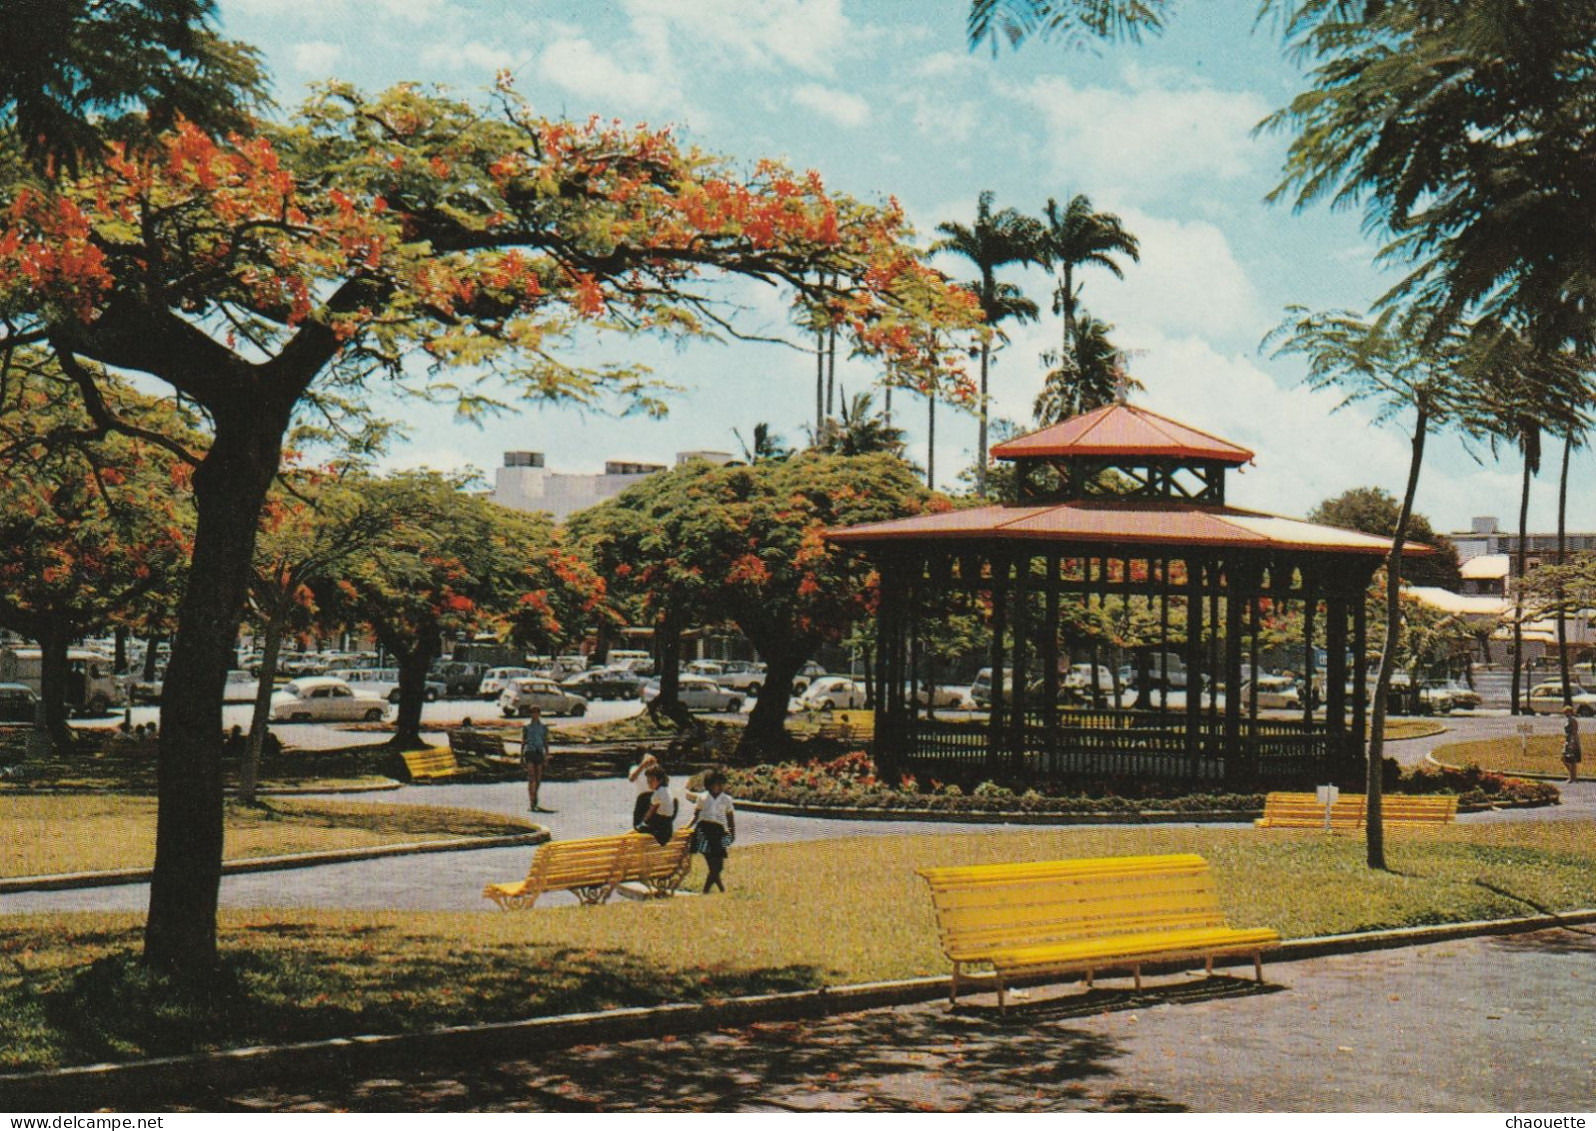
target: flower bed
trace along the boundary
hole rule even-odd
[[[1262,812],[1263,795],[1255,793],[1174,793],[1167,787],[1145,782],[1133,797],[1124,783],[1074,791],[1046,785],[1015,788],[986,780],[969,789],[935,780],[918,781],[913,775],[903,775],[895,785],[880,778],[869,755],[857,751],[834,759],[726,769],[728,791],[738,800],[815,809],[876,809],[897,812],[1039,814],[1120,814],[1156,810],[1190,814]],[[699,777],[689,781],[689,789],[701,788]]]
[[[815,760],[726,769],[727,789],[737,800],[815,810],[871,810],[949,814],[1118,815],[1156,811],[1183,815],[1261,813],[1265,796],[1260,793],[1182,793],[1166,783],[1122,781],[1083,786],[1022,785],[1017,788],[987,780],[971,788],[903,775],[896,784],[881,779],[867,753],[855,752],[830,760]],[[1456,793],[1463,810],[1560,804],[1561,793],[1551,784],[1517,779],[1471,767],[1461,770],[1422,769],[1403,773],[1391,792],[1409,794]],[[690,790],[702,788],[697,775],[689,783]]]
[[[1461,808],[1512,807],[1532,807],[1561,804],[1561,791],[1552,783],[1513,777],[1471,765],[1460,768],[1430,765],[1404,774],[1401,792],[1416,794],[1457,793]]]

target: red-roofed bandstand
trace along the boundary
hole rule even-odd
[[[990,773],[1052,781],[1130,778],[1249,788],[1354,780],[1361,776],[1367,713],[1365,681],[1349,670],[1348,655],[1366,656],[1365,593],[1391,546],[1388,539],[1230,507],[1225,502],[1226,473],[1253,460],[1252,451],[1136,406],[1118,403],[998,445],[992,455],[1014,463],[1014,492],[1007,503],[832,530],[827,537],[865,552],[880,572],[874,753],[880,767],[958,780]],[[972,720],[939,715],[910,689],[930,681],[930,621],[960,604],[981,616],[990,629],[990,668],[1013,676],[993,679],[989,714]],[[1302,687],[1323,687],[1322,712],[1308,693],[1298,711],[1259,713],[1259,657],[1287,610],[1302,613]],[[1081,695],[1068,686],[1069,650],[1092,637],[1125,641],[1138,662],[1135,697],[1098,689],[1092,677]],[[1315,643],[1322,641],[1325,671],[1314,671]],[[1171,674],[1171,655],[1185,672]]]

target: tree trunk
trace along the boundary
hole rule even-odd
[[[266,735],[269,729],[271,700],[274,688],[274,679],[286,617],[284,608],[277,608],[272,610],[262,630],[262,646],[257,691],[254,703],[246,751],[240,771],[239,799],[247,805],[254,801],[260,758]]]
[[[37,640],[41,651],[40,674],[40,696],[46,731],[53,747],[60,754],[70,754],[75,744],[69,721],[71,707],[82,704],[68,704],[70,630],[55,617],[47,616],[41,621]]]
[[[421,737],[421,717],[425,696],[426,675],[440,652],[438,633],[423,631],[408,639],[387,635],[387,646],[396,658],[399,674],[399,699],[395,725],[397,731],[388,746],[397,750],[417,749],[426,746]]]
[[[928,401],[927,477],[927,490],[934,490],[935,405],[936,401],[935,390],[933,389],[927,392]],[[984,470],[981,470],[978,491],[984,490]],[[983,413],[981,427],[983,438],[985,433],[985,421]],[[984,469],[984,455],[979,466]]]
[[[119,676],[124,675],[128,669],[127,651],[128,631],[125,626],[118,625],[114,628],[113,639],[113,670]]]
[[[158,661],[158,645],[165,637],[160,635],[153,635],[146,640],[146,649],[143,661],[141,676],[142,681],[146,683],[153,682],[156,676]]]
[[[1421,470],[1428,425],[1428,411],[1421,407],[1416,418],[1406,487],[1387,563],[1386,595],[1387,603],[1385,633],[1371,714],[1366,771],[1366,829],[1367,867],[1386,871],[1387,867],[1384,850],[1382,797],[1383,787],[1383,735],[1389,692],[1400,641],[1401,625],[1400,593],[1402,553]]]
[[[766,665],[766,679],[737,747],[739,761],[751,764],[755,761],[771,761],[786,745],[785,721],[794,678],[813,652],[811,647],[803,646],[784,648],[769,649],[765,645],[774,642],[768,639],[763,642],[753,641]]]
[[[986,489],[988,437],[988,421],[989,409],[988,392],[990,343],[983,341],[980,356],[980,391],[978,437],[978,450],[976,472],[976,494],[984,499]],[[928,470],[928,487],[932,487],[931,474]],[[928,468],[931,458],[928,454]]]
[[[208,454],[193,476],[197,523],[189,580],[179,608],[178,626],[163,686],[158,774],[158,813],[155,856],[143,960],[154,969],[194,981],[204,980],[217,966],[216,914],[223,845],[223,793],[220,769],[221,724],[224,684],[246,598],[259,515],[279,463],[289,410],[256,399],[242,411],[213,413],[217,430]]]
[[[659,658],[658,663],[659,693],[651,707],[651,714],[663,714],[667,717],[674,717],[678,714],[679,700],[679,676],[682,656],[681,633],[682,618],[673,610],[666,613],[657,629]]]
[[[1566,564],[1566,511],[1571,453],[1574,446],[1574,438],[1571,430],[1565,441],[1560,472],[1557,520],[1557,563],[1560,567]],[[1573,696],[1570,679],[1567,643],[1567,632],[1564,588],[1560,580],[1555,595],[1557,603],[1557,637],[1559,653],[1559,664],[1564,706],[1572,706]]]
[[[1523,666],[1522,645],[1523,587],[1527,564],[1527,515],[1532,477],[1532,462],[1526,450],[1521,493],[1518,530],[1519,537],[1513,572],[1514,580],[1512,655],[1512,685],[1510,695],[1510,714],[1517,717],[1521,712],[1521,687]]]

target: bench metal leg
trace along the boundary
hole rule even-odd
[[[1205,959],[1205,974],[1210,977],[1212,976],[1213,968],[1213,960],[1212,956],[1207,956]]]
[[[997,997],[1000,1015],[1006,1015],[1006,1007],[1005,986],[1001,974],[996,974]]]
[[[1261,952],[1254,952],[1255,973],[1256,981],[1261,984],[1263,980],[1262,976],[1261,957]]]
[[[1135,987],[1138,992],[1142,990],[1143,986],[1142,987],[1141,967],[1138,965],[1133,967],[1133,974]]]
[[[1094,970],[1089,967],[1086,972],[1085,983],[1087,989],[1093,989]]]
[[[960,983],[960,977],[961,963],[955,962],[953,966],[953,971],[950,990],[950,1007],[956,1006]]]

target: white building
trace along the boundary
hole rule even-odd
[[[665,465],[615,460],[607,461],[603,474],[564,473],[547,470],[543,452],[511,451],[504,454],[504,465],[495,470],[494,489],[486,496],[494,503],[518,510],[548,512],[556,522],[562,522],[572,514],[614,497],[628,487],[666,469]],[[706,451],[680,452],[675,459],[678,466],[695,457],[717,465],[731,462],[731,453]]]

